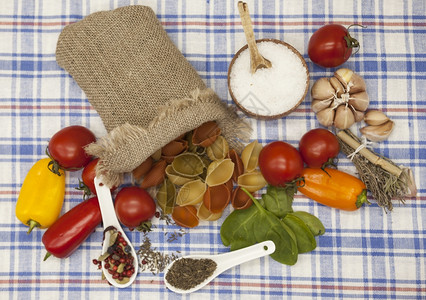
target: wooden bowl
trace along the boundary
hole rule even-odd
[[[298,51],[292,46],[280,40],[274,39],[260,39],[255,41],[257,44],[263,42],[271,42],[283,45],[289,49],[296,54],[306,71],[307,78],[306,79],[306,87],[303,96],[299,100],[293,107],[286,111],[275,115],[264,115],[255,113],[247,109],[239,103],[238,99],[235,97],[231,88],[230,73],[231,75],[232,68],[235,62],[238,58],[241,53],[248,48],[248,45],[243,46],[235,55],[232,60],[229,66],[228,71],[228,89],[232,99],[239,109],[249,116],[253,117],[257,119],[266,120],[271,120],[281,118],[289,114],[296,109],[305,98],[309,88],[309,83],[310,77],[308,68],[304,59]],[[285,99],[282,100],[285,101]]]

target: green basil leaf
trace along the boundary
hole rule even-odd
[[[254,233],[257,243],[266,240],[271,240],[275,243],[276,247],[275,252],[270,255],[273,259],[281,263],[288,265],[293,265],[297,262],[298,254],[297,243],[292,237],[288,230],[283,226],[279,218],[272,213],[262,208],[261,207],[258,222],[260,222],[256,225]]]
[[[255,230],[254,226],[258,221],[259,211],[255,205],[253,205],[246,209],[235,210],[226,218],[222,225],[220,230],[220,234],[222,242],[225,246],[230,246],[232,250],[235,250],[241,248],[242,241],[245,241],[251,245],[255,244],[256,242],[254,238],[253,231]],[[237,245],[233,245],[235,242]]]
[[[262,195],[262,198],[264,202],[264,206],[268,211],[272,213],[279,218],[283,218],[287,213],[293,212],[292,205],[294,197],[295,190],[291,188],[285,188],[270,186],[267,187],[267,193]]]
[[[324,234],[326,230],[324,226],[320,220],[315,216],[307,212],[303,211],[298,211],[291,213],[294,215],[300,218],[307,226],[310,230],[314,236],[322,235]]]
[[[234,250],[261,242],[267,240],[272,240],[276,246],[276,250],[270,257],[281,263],[289,265],[294,265],[297,261],[298,253],[297,244],[292,235],[282,224],[280,220],[272,213],[264,209],[257,200],[253,198],[254,205],[244,210],[234,210],[225,220],[221,227],[220,233],[222,241],[225,246],[229,246]]]
[[[297,246],[299,253],[304,253],[312,251],[316,248],[316,241],[313,235],[310,230],[307,226],[301,219],[296,216],[292,214],[287,214],[282,220],[285,224],[289,226],[296,236],[297,242]]]

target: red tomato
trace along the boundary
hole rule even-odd
[[[138,227],[142,223],[151,219],[155,214],[156,209],[156,205],[153,199],[147,191],[137,186],[123,187],[117,194],[115,200],[115,211],[120,222],[124,225],[130,228]]]
[[[73,126],[65,127],[53,135],[48,144],[48,150],[50,157],[57,162],[61,168],[72,171],[84,167],[91,161],[91,157],[85,153],[84,147],[89,144],[96,141],[95,135],[88,129],[82,126],[75,125]]]
[[[335,24],[329,24],[318,29],[310,38],[308,46],[308,54],[312,62],[323,67],[336,67],[346,62],[352,53],[352,49],[354,48],[358,49],[360,46],[358,41],[350,36],[348,30],[352,25],[347,28],[341,25]]]
[[[309,131],[303,135],[299,143],[299,150],[303,160],[309,167],[314,168],[321,168],[332,162],[333,158],[337,156],[340,150],[340,146],[338,141],[335,135],[329,131],[321,128],[317,128]]]
[[[82,180],[85,186],[89,189],[92,194],[96,195],[96,191],[94,181],[95,176],[96,178],[96,167],[99,160],[99,158],[96,158],[88,163],[85,167],[82,172]]]
[[[96,159],[91,160],[84,168],[82,172],[82,182],[80,182],[79,187],[76,189],[84,191],[84,197],[89,196],[92,194],[94,195],[98,194],[96,192],[94,181],[95,176],[96,178],[96,167],[98,163],[99,159],[100,158],[96,158]],[[117,187],[114,187],[110,189],[112,193],[116,188]]]
[[[286,142],[280,141],[276,141],[268,144],[262,149],[259,155],[259,165],[262,175],[269,184],[275,186],[284,186],[288,183],[299,177],[303,170],[304,165],[300,154],[296,148]]]

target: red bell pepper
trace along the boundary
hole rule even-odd
[[[58,219],[45,232],[42,238],[42,241],[45,247],[48,252],[43,260],[46,260],[51,255],[60,258],[65,258],[69,256],[83,243],[102,221],[102,218],[97,197],[93,197],[79,204],[67,212]]]

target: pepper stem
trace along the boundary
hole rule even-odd
[[[45,256],[44,257],[43,261],[46,261],[52,254],[48,252],[47,252]]]
[[[27,222],[27,226],[28,224],[30,228],[29,229],[27,232],[27,234],[30,234],[32,230],[36,227],[40,227],[41,226],[39,222],[38,224],[38,222],[31,219]]]
[[[367,191],[365,188],[358,196],[355,204],[357,208],[359,208],[365,203],[369,204],[368,205],[372,204],[368,201],[367,196]]]

